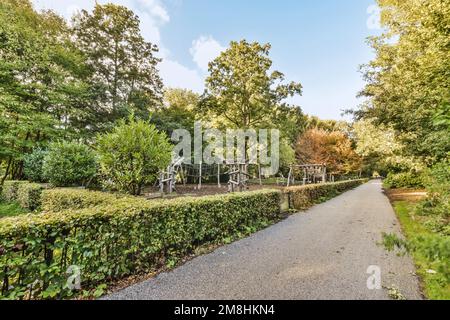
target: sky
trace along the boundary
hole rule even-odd
[[[324,0],[318,1],[302,0],[111,0],[97,0],[101,4],[108,2],[124,5],[132,10],[140,17],[142,33],[146,40],[158,45],[160,49],[159,55],[163,60],[159,67],[165,86],[187,88],[199,93],[203,92],[208,63],[220,54],[231,41],[245,40],[272,44],[270,56],[273,61],[273,69],[285,74],[286,81],[300,82],[303,86],[303,96],[292,98],[287,102],[301,106],[305,113],[325,119],[342,119],[342,110],[356,108],[361,101],[356,96],[364,86],[359,66],[370,61],[374,55],[371,49],[366,43],[366,37],[379,34],[381,30],[378,24],[378,11],[374,0]],[[52,9],[68,19],[79,9],[92,10],[95,0],[32,0],[36,9]]]

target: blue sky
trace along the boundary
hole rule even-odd
[[[304,88],[303,96],[294,99],[290,102],[300,105],[305,112],[326,119],[340,119],[341,110],[356,107],[360,101],[356,98],[357,92],[363,88],[364,83],[358,70],[358,66],[369,61],[374,55],[365,42],[367,36],[378,34],[380,30],[374,23],[377,18],[373,0],[322,0],[318,1],[302,0],[163,0],[114,0],[108,1],[128,6],[140,16],[142,31],[146,39],[159,45],[161,49],[160,55],[164,60],[160,67],[163,80],[167,86],[188,88],[198,92],[202,91],[208,61],[212,59],[233,40],[247,39],[249,41],[268,42],[272,44],[271,57],[274,62],[274,68],[286,74],[286,79],[301,82]],[[67,18],[79,8],[92,9],[95,0],[33,0],[37,8],[52,8]],[[99,3],[109,2],[98,0]]]

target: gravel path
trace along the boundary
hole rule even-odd
[[[306,212],[298,213],[279,223],[245,239],[220,248],[210,254],[198,257],[170,272],[161,274],[150,280],[137,284],[103,298],[106,299],[207,299],[379,299],[388,299],[386,287],[396,287],[406,299],[421,299],[418,281],[414,273],[415,269],[409,257],[399,257],[394,253],[388,253],[376,243],[381,240],[381,232],[400,232],[399,223],[387,198],[383,195],[380,182],[372,181],[327,202],[316,206]],[[370,291],[367,287],[367,270],[370,265],[380,266],[383,289]]]

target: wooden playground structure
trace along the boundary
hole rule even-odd
[[[302,178],[301,179],[303,185],[314,183],[313,184],[320,182],[324,184],[327,180],[327,169],[325,164],[305,164],[303,165],[291,165],[290,168],[287,180],[287,187],[291,186],[296,184],[296,178],[300,172]]]
[[[227,185],[227,192],[242,192],[250,189],[250,184],[263,186],[262,170],[260,165],[251,165],[247,163],[221,164],[188,164],[184,163],[184,158],[176,158],[172,162],[165,171],[161,172],[158,180],[159,190],[160,194],[171,194],[177,191],[177,183],[182,184],[184,188],[188,185],[193,187],[193,191],[200,192],[205,182],[208,184],[208,188],[212,187],[211,180],[217,184],[217,191],[224,192],[223,188]],[[302,184],[302,185],[320,183],[325,183],[327,180],[327,169],[325,164],[305,164],[303,165],[291,165],[289,168],[289,173],[286,179],[280,172],[280,175],[273,184],[277,186],[290,186]]]

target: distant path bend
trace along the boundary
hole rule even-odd
[[[366,281],[370,275],[366,273],[369,266],[380,266],[383,287],[395,287],[408,299],[421,299],[418,281],[414,274],[415,268],[409,257],[399,257],[394,253],[388,253],[376,243],[381,241],[381,232],[391,232],[400,233],[399,223],[388,200],[383,194],[380,182],[372,181],[366,184],[306,211],[296,214],[281,222],[240,241],[217,249],[213,253],[198,257],[178,268],[105,297],[104,299],[292,299],[388,299],[387,290],[368,290]]]

